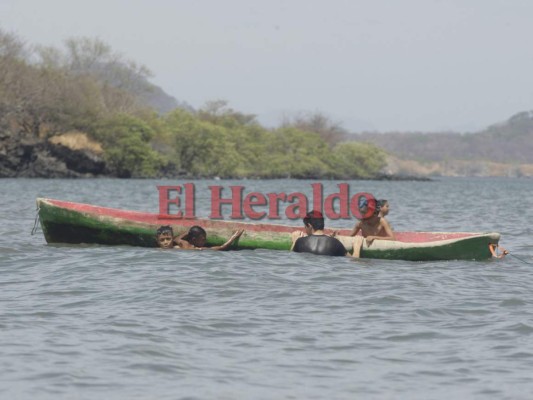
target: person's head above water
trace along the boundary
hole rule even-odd
[[[183,240],[185,240],[196,247],[203,247],[206,245],[207,237],[206,231],[201,227],[199,226],[194,226],[189,229],[188,234],[183,237]]]
[[[380,199],[382,200],[378,200],[377,204],[379,211],[380,215],[384,217],[389,214],[389,204],[388,200],[384,199]]]
[[[173,246],[173,231],[172,227],[167,225],[168,226],[162,226],[157,229],[156,234],[156,238],[158,246],[162,248],[172,248]]]
[[[162,234],[167,233],[173,234],[173,229],[171,226],[167,225],[165,226],[160,226],[157,230],[156,235],[158,236]]]
[[[305,226],[306,226],[307,229],[308,227],[314,231],[321,230],[325,229],[324,228],[324,218],[321,212],[314,210],[307,213],[303,220]]]

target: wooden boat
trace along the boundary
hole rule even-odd
[[[290,233],[301,228],[285,225],[202,219],[186,219],[162,218],[159,214],[124,210],[50,199],[38,198],[37,203],[40,221],[47,243],[55,243],[121,245],[156,247],[155,232],[160,225],[169,225],[173,227],[175,236],[181,234],[194,225],[201,225],[208,233],[208,245],[221,245],[238,229],[246,229],[236,247],[240,249],[258,249],[289,250],[291,243]],[[410,260],[415,261],[446,260],[472,260],[487,259],[492,256],[488,245],[497,245],[500,237],[498,233],[448,232],[395,232],[397,241],[376,240],[368,247],[365,242],[360,252],[363,258]],[[353,238],[348,236],[349,231],[340,229],[338,237],[348,250],[352,249]],[[326,233],[334,231],[330,228]]]

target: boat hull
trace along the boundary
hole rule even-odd
[[[39,198],[37,202],[39,217],[47,243],[56,243],[118,245],[157,247],[155,235],[157,228],[162,225],[172,225],[175,236],[185,232],[193,225],[201,225],[208,233],[208,245],[219,245],[225,242],[236,229],[245,229],[236,247],[240,249],[256,249],[289,250],[291,245],[290,233],[300,228],[285,225],[202,219],[179,219],[162,217],[157,214],[115,209],[79,203]],[[500,236],[498,233],[441,232],[396,232],[396,241],[375,240],[370,247],[364,243],[361,252],[361,258],[420,261],[465,259],[470,261],[491,258],[489,244],[498,244]],[[338,237],[350,252],[354,238],[346,236],[349,232],[341,229]]]

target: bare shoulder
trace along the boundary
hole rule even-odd
[[[389,222],[383,217],[382,216],[380,223],[383,226],[390,226]]]

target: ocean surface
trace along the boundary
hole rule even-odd
[[[502,260],[421,262],[340,259],[279,251],[185,252],[123,246],[71,245],[47,245],[41,230],[31,236],[36,214],[35,197],[47,197],[126,209],[158,212],[158,185],[196,184],[196,215],[209,216],[210,186],[245,185],[245,192],[311,192],[311,181],[283,180],[203,181],[153,180],[54,180],[0,179],[0,399],[447,399],[533,399],[533,179],[453,179],[419,182],[349,181],[351,193],[368,192],[390,201],[389,221],[396,231],[498,231],[502,236],[500,243],[512,253]],[[354,220],[326,221],[330,227],[353,227]],[[336,192],[338,181],[323,182],[325,195]],[[301,221],[281,221],[301,228]]]

